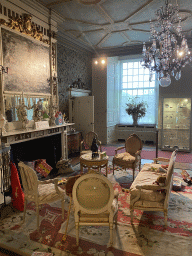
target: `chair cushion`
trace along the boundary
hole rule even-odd
[[[140,190],[135,187],[138,185],[145,185],[145,186],[149,185],[149,189],[150,188],[154,185],[155,188],[158,185],[153,183],[155,183],[157,179],[158,176],[159,178],[159,172],[152,172],[145,168],[147,168],[144,164],[144,171],[142,167],[142,170],[136,178],[132,184],[130,188],[131,196],[131,200],[133,200],[140,195],[140,199],[138,200],[145,200],[153,202],[158,202],[162,201],[165,197],[165,193],[160,191],[156,191],[143,189],[141,191],[141,196],[140,194]]]
[[[135,162],[136,158],[135,156],[130,154],[127,152],[122,152],[124,153],[120,153],[114,156],[114,160],[117,160],[115,159],[120,160],[126,162],[132,163]]]
[[[149,171],[152,172],[156,172],[160,174],[163,173],[167,173],[167,170],[161,167],[163,166],[160,164],[151,163],[147,163],[143,165],[141,172]]]
[[[38,187],[39,196],[39,200],[42,201],[47,202],[56,200],[58,197],[58,200],[61,196],[57,193],[55,189],[55,185],[52,183],[48,183],[50,184],[40,184]],[[63,193],[63,197],[64,195],[64,190],[59,187],[58,188],[61,193]]]
[[[89,223],[89,222],[93,223],[104,222],[102,223],[107,222],[109,222],[109,213],[107,212],[100,214],[88,214],[82,213],[81,212],[79,221],[81,222],[85,222]]]
[[[161,210],[164,206],[164,200],[158,202],[150,201],[146,200],[148,201],[143,200],[139,200],[133,205],[136,207],[151,208],[161,208]]]
[[[80,217],[80,222],[95,222],[93,223],[102,222],[107,222],[108,224],[109,220],[109,213],[107,210],[106,212],[99,214],[89,214],[81,212]],[[115,215],[117,213],[118,209],[118,199],[116,198],[115,197],[112,203],[112,207],[111,205],[113,211],[113,215]]]

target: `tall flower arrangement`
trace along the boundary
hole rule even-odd
[[[135,96],[134,98],[130,98],[128,99],[128,103],[126,103],[127,107],[125,110],[126,111],[128,115],[132,115],[133,121],[133,125],[137,125],[138,123],[138,119],[145,116],[147,109],[148,105],[145,101],[141,100],[138,104],[137,99]]]

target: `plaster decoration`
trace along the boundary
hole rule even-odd
[[[57,59],[58,77],[60,78],[58,83],[59,101],[59,108],[61,112],[66,114],[68,118],[69,116],[68,112],[69,114],[68,104],[69,94],[68,89],[72,83],[78,79],[80,77],[82,81],[85,85],[84,89],[91,90],[92,88],[92,59],[90,53],[88,53],[84,51],[78,50],[80,51],[70,49],[64,45],[58,44],[57,47]]]
[[[84,5],[94,5],[104,1],[100,0],[78,0],[78,2]]]
[[[40,29],[40,26],[32,22],[32,16],[29,14],[24,13],[23,16],[17,17],[10,17],[8,23],[6,20],[2,19],[0,19],[0,24],[4,25],[12,29],[20,32],[30,36],[34,38],[47,44],[49,43],[49,40],[43,38],[43,33]],[[54,39],[56,36],[55,32],[52,32],[51,35]]]

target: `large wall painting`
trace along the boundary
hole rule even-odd
[[[2,36],[3,60],[3,66],[8,68],[8,75],[4,75],[4,91],[12,91],[28,93],[50,93],[50,86],[47,80],[50,78],[49,57],[49,47],[41,43],[36,42],[23,36],[18,34],[2,28],[1,30]]]

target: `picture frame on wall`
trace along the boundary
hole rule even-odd
[[[50,94],[51,92],[50,86],[48,80],[50,77],[50,68],[49,49],[49,45],[45,44],[26,35],[20,34],[18,32],[9,30],[10,29],[1,28],[2,51],[3,53],[3,65],[8,67],[9,73],[8,75],[4,76],[4,92],[8,91],[31,93],[39,93]]]

